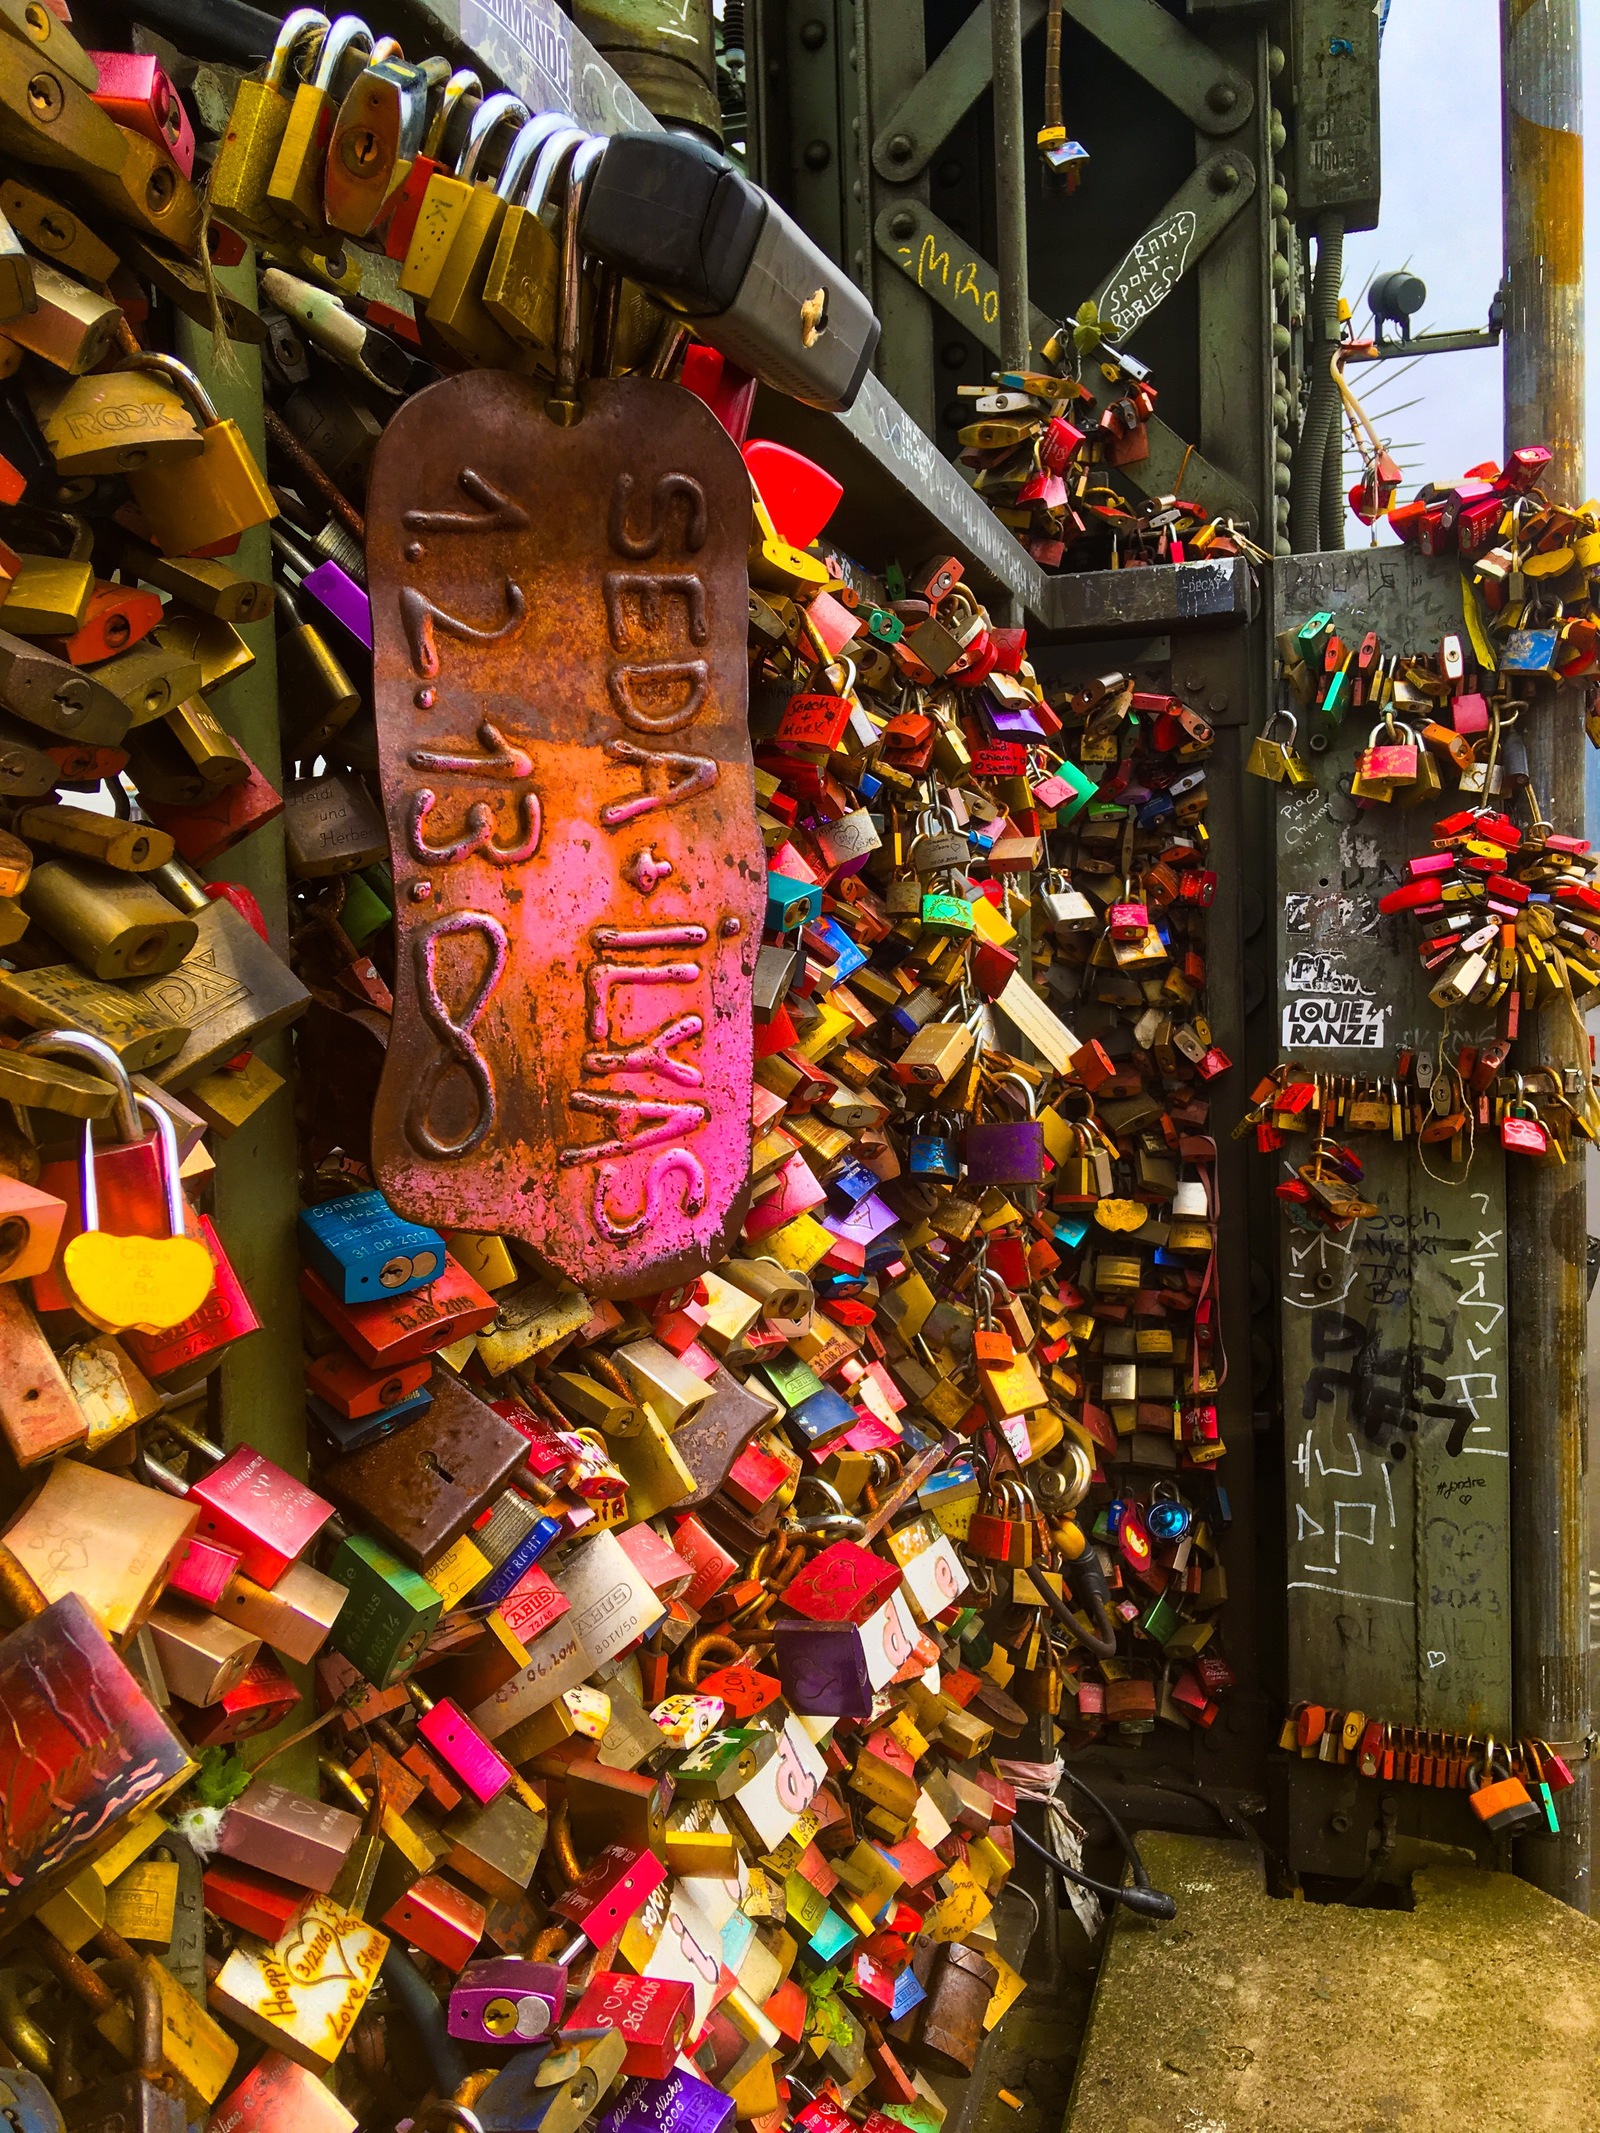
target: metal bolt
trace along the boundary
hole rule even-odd
[[[888,157],[892,162],[899,163],[909,160],[914,152],[914,145],[911,137],[903,133],[897,133],[888,142],[886,152]]]
[[[1218,694],[1209,697],[1208,702],[1208,710],[1214,714],[1223,714],[1228,708],[1229,700],[1226,694]]]
[[[1335,1835],[1343,1835],[1349,1831],[1351,1824],[1350,1816],[1345,1811],[1337,1811],[1329,1817],[1329,1828]]]
[[[1211,190],[1220,196],[1225,196],[1237,189],[1241,181],[1240,172],[1235,164],[1225,161],[1212,166],[1208,174],[1208,182]]]
[[[814,18],[807,21],[802,25],[799,33],[802,46],[809,51],[819,50],[826,41],[827,33],[825,22]]]
[[[807,168],[815,172],[819,172],[827,168],[831,161],[832,153],[830,145],[821,139],[816,139],[808,143],[804,151],[803,159]]]
[[[889,225],[890,231],[894,236],[904,238],[913,234],[915,227],[915,215],[910,211],[902,208],[892,215]]]
[[[1197,691],[1206,685],[1204,674],[1191,670],[1184,678],[1184,687],[1191,692]]]
[[[1238,91],[1233,84],[1225,80],[1217,80],[1210,85],[1206,94],[1206,101],[1210,109],[1221,115],[1232,111],[1238,103]]]
[[[1269,79],[1276,81],[1281,75],[1287,62],[1283,48],[1275,44],[1270,44],[1268,50],[1268,67]]]

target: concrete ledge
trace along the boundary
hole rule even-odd
[[[1256,1852],[1246,1845],[1151,1833],[1140,1845],[1154,1883],[1177,1897],[1179,1916],[1169,1924],[1140,1923],[1119,1910],[1101,1975],[1063,2133],[1547,2133],[1600,2124],[1600,1928],[1516,1878],[1449,1864],[1416,1873],[1414,1911],[1368,1910],[1270,1899]]]

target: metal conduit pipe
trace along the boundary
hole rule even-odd
[[[1339,394],[1327,364],[1339,337],[1338,305],[1342,266],[1344,223],[1342,215],[1330,213],[1319,217],[1317,227],[1317,259],[1308,324],[1310,332],[1307,360],[1311,379],[1306,412],[1292,469],[1290,535],[1293,552],[1315,552],[1322,529],[1324,468],[1339,409]]]

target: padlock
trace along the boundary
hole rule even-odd
[[[976,1186],[1042,1184],[1044,1177],[1045,1147],[1043,1126],[1034,1116],[1034,1090],[1021,1075],[1003,1074],[996,1086],[1009,1086],[1021,1092],[1025,1114],[1020,1121],[969,1124],[963,1136],[963,1156],[969,1182]]]
[[[373,51],[372,31],[359,18],[346,14],[335,19],[320,39],[313,76],[299,84],[280,136],[263,198],[276,227],[304,238],[323,228],[323,173],[338,107],[336,99],[339,78],[353,56]],[[285,34],[280,34],[273,64],[285,43]]]
[[[159,892],[125,873],[88,862],[53,860],[34,868],[23,896],[24,908],[98,979],[157,978],[175,969],[194,946],[199,932],[194,920],[173,908]]]
[[[954,1122],[944,1113],[922,1113],[914,1122],[908,1145],[907,1166],[909,1175],[954,1182],[959,1174]]]
[[[1487,1744],[1482,1764],[1473,1768],[1468,1777],[1469,1803],[1473,1813],[1488,1830],[1500,1834],[1543,1821],[1542,1809],[1532,1799],[1522,1781],[1512,1773],[1509,1756],[1504,1748],[1497,1749],[1492,1737]],[[1496,1776],[1496,1764],[1504,1768],[1504,1776]]]
[[[505,91],[498,91],[477,103],[452,172],[439,168],[428,179],[399,275],[400,288],[415,299],[431,298],[476,189],[476,169],[500,133],[527,124],[530,114],[520,99]]]
[[[575,130],[554,114],[529,118],[524,110],[493,187],[474,185],[424,308],[429,324],[463,360],[481,363],[509,363],[517,347],[485,305],[483,292],[508,208],[519,196],[546,143],[565,139]],[[489,135],[470,135],[460,168],[466,174],[473,168],[479,143]]]
[[[436,59],[420,67],[407,64],[397,49],[381,55],[375,47],[367,65],[348,89],[334,119],[323,171],[323,217],[328,227],[360,239],[384,228],[428,131],[430,92],[448,77],[448,63]]]
[[[1031,1509],[1016,1478],[1005,1475],[992,1486],[984,1508],[974,1514],[967,1537],[968,1549],[985,1560],[1026,1568],[1033,1560],[1034,1527]]]
[[[168,356],[141,354],[127,359],[134,368],[151,371],[170,381],[200,419],[203,449],[199,458],[175,466],[149,465],[127,476],[132,499],[157,548],[169,556],[213,547],[276,517],[277,504],[236,422],[222,419],[196,375],[185,365]],[[227,628],[210,617],[213,628]]]
[[[136,1962],[127,1986],[133,2003],[133,2072],[95,2083],[72,2098],[66,2120],[70,2133],[156,2133],[183,2133],[188,2118],[179,2084],[167,2073],[164,2062],[164,2017],[162,1999],[152,1966]],[[0,2082],[17,2081],[17,2075],[0,2075]]]
[[[553,374],[556,362],[558,289],[561,276],[559,229],[553,236],[542,218],[565,168],[568,182],[590,169],[603,144],[590,140],[560,117],[546,114],[524,126],[510,147],[497,189],[509,202],[500,218],[485,272],[482,302],[489,317],[541,369]]]
[[[1533,1105],[1520,1096],[1500,1122],[1500,1145],[1508,1151],[1538,1157],[1550,1153],[1550,1136]]]

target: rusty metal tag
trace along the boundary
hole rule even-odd
[[[742,1219],[749,1168],[753,977],[766,885],[746,721],[749,479],[737,448],[703,404],[682,388],[635,378],[587,383],[582,421],[563,430],[545,416],[543,389],[509,373],[475,370],[418,393],[387,425],[373,465],[367,511],[380,763],[397,890],[396,1015],[372,1128],[376,1174],[395,1207],[413,1220],[517,1236],[591,1295],[628,1296],[671,1286],[720,1256]]]

